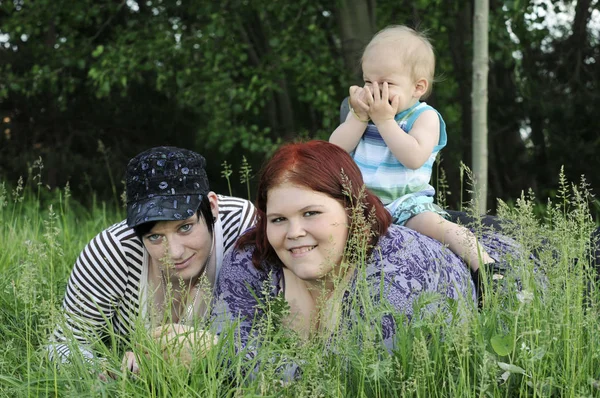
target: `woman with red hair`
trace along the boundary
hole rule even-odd
[[[409,320],[413,317],[417,298],[427,292],[431,292],[425,311],[443,311],[447,320],[451,319],[450,302],[458,302],[460,308],[476,309],[476,293],[468,268],[460,258],[437,241],[404,227],[391,225],[391,217],[377,196],[364,188],[361,173],[352,158],[342,149],[325,141],[287,144],[278,150],[261,170],[256,203],[258,220],[256,226],[239,239],[235,248],[225,256],[215,291],[216,301],[213,313],[217,329],[222,328],[222,319],[240,320],[240,338],[243,346],[247,343],[254,321],[264,315],[265,301],[282,295],[289,305],[289,311],[282,322],[305,338],[318,334],[330,335],[352,324],[352,320],[365,315],[365,305],[376,304],[376,308],[389,308],[376,323],[381,325],[382,341],[389,350],[394,346],[397,315]],[[508,247],[496,238],[486,249],[495,258]],[[360,293],[366,285],[368,295]]]

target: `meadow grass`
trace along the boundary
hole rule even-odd
[[[254,344],[261,346],[254,357],[235,351],[235,333],[230,333],[204,355],[195,355],[189,368],[163,355],[160,346],[138,327],[131,344],[146,354],[141,357],[141,376],[132,376],[120,370],[124,347],[114,335],[112,344],[94,347],[104,360],[92,363],[74,353],[71,363],[58,368],[48,361],[46,344],[55,324],[60,321],[60,307],[68,275],[79,252],[94,235],[125,216],[122,207],[95,202],[86,210],[69,197],[68,189],[49,191],[40,184],[20,185],[13,189],[0,182],[0,347],[0,397],[74,396],[139,397],[188,396],[390,397],[395,396],[434,397],[546,397],[550,396],[575,397],[600,396],[600,360],[599,295],[594,271],[589,259],[590,245],[589,235],[595,227],[589,212],[589,195],[584,181],[575,187],[562,178],[556,203],[548,202],[542,219],[535,215],[538,204],[531,193],[519,199],[514,206],[501,205],[497,212],[507,221],[505,229],[525,250],[535,252],[539,261],[535,262],[527,257],[511,259],[515,272],[494,292],[490,285],[483,308],[458,322],[448,323],[443,317],[434,315],[413,320],[408,326],[400,313],[395,315],[398,326],[396,350],[390,354],[382,345],[376,320],[387,307],[366,306],[365,316],[347,333],[304,341],[281,326],[281,319],[286,310],[286,305],[277,299],[267,304],[270,313],[258,324]],[[303,376],[296,380],[282,380],[282,373],[291,364],[299,365]],[[115,376],[104,382],[97,377],[100,369]],[[520,279],[523,289],[519,292],[512,281],[514,275]],[[428,305],[426,295],[421,304]]]

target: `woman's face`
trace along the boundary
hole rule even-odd
[[[267,239],[286,268],[305,281],[313,281],[322,278],[338,267],[341,263],[348,235],[348,218],[344,207],[336,200],[323,193],[317,192],[305,187],[289,183],[285,183],[268,190],[266,207],[267,229]]]
[[[212,238],[204,219],[197,214],[185,220],[165,221],[157,222],[151,230],[142,237],[143,243],[154,263],[159,265],[168,273],[169,277],[181,279],[187,281],[200,275],[208,258],[212,243]]]

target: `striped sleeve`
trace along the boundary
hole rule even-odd
[[[68,282],[63,302],[63,322],[56,326],[49,349],[50,358],[53,359],[56,354],[61,362],[67,361],[70,354],[70,346],[67,342],[75,342],[86,359],[94,358],[90,347],[98,340],[104,337],[102,334],[112,327],[108,323],[112,321],[118,307],[126,294],[130,261],[125,252],[133,249],[123,247],[119,234],[128,229],[123,221],[105,230],[92,239],[82,251],[76,261]]]
[[[218,195],[219,213],[223,228],[223,247],[225,253],[231,248],[240,235],[253,225],[255,221],[255,208],[253,204],[247,200],[228,196]]]

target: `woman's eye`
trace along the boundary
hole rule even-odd
[[[150,234],[152,235],[147,235],[146,238],[149,242],[153,243],[157,243],[160,240],[161,236],[157,234]]]
[[[270,222],[275,224],[284,221],[284,218],[282,217],[275,217],[277,218],[272,218],[270,221]]]
[[[180,232],[189,232],[193,227],[194,226],[190,223],[191,224],[186,224],[182,225],[179,229]]]
[[[318,211],[308,211],[304,213],[305,218],[306,217],[309,217],[320,214],[320,212]]]

